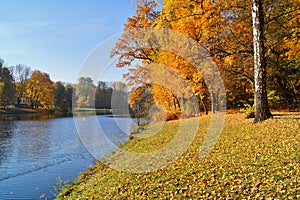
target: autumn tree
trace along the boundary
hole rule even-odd
[[[258,97],[264,106],[257,105],[259,112],[268,117],[272,114],[269,110],[267,92],[271,100],[271,95],[278,95],[281,100],[286,100],[288,104],[297,102],[299,98],[299,89],[300,85],[299,74],[299,47],[298,43],[299,21],[299,2],[292,0],[267,0],[260,3],[257,20],[252,22],[252,12],[255,8],[251,1],[235,0],[230,1],[226,0],[217,1],[203,0],[164,0],[162,4],[162,10],[158,12],[153,1],[143,1],[138,6],[135,16],[129,18],[124,30],[123,36],[112,51],[112,56],[119,55],[118,67],[131,66],[136,60],[140,61],[136,66],[128,70],[125,76],[130,86],[136,88],[138,92],[145,84],[152,83],[151,89],[156,105],[160,102],[168,102],[164,108],[169,111],[176,107],[176,102],[173,107],[166,106],[172,104],[175,94],[159,86],[154,86],[153,79],[149,75],[154,71],[147,66],[151,63],[162,64],[178,72],[192,86],[193,91],[204,105],[211,100],[211,111],[217,110],[222,99],[219,93],[219,87],[213,83],[215,78],[215,71],[210,71],[209,67],[202,66],[203,70],[200,75],[185,59],[169,51],[160,49],[155,40],[145,31],[134,32],[129,30],[136,28],[148,30],[152,28],[164,29],[167,34],[169,30],[182,33],[196,41],[205,49],[218,67],[225,84],[227,101],[231,107],[239,107],[256,103]],[[183,46],[188,46],[179,38],[175,44],[179,43]],[[174,42],[168,42],[170,49],[175,48]],[[177,97],[177,101],[181,101],[185,98]],[[264,55],[259,58],[257,53],[261,53]],[[161,77],[166,76],[162,72]],[[134,100],[138,100],[137,94]]]
[[[147,49],[140,45],[140,41],[145,37],[145,34],[142,30],[140,33],[136,30],[150,28],[159,15],[159,11],[154,10],[158,5],[156,1],[144,1],[138,5],[135,16],[128,18],[128,21],[124,28],[124,32],[122,36],[111,52],[111,57],[118,56],[118,60],[117,67],[124,67],[129,66],[137,59],[150,62],[154,59],[150,56],[154,53],[152,49]]]
[[[295,27],[297,27],[297,16],[299,16],[299,4],[292,0],[267,0],[262,2],[262,7],[264,15],[263,18],[264,23],[263,27],[264,31],[264,51],[267,83],[268,100],[272,102],[273,106],[277,106],[273,102],[278,99],[280,103],[286,102],[286,104],[292,103],[296,93],[294,92],[299,78],[297,74],[297,56],[288,57],[287,52],[298,52],[300,47],[293,42],[287,45],[287,41],[295,41]],[[253,104],[254,92],[254,56],[252,20],[252,5],[250,1],[243,1],[239,0],[229,1],[224,0],[222,4],[222,16],[226,19],[224,29],[225,31],[221,38],[224,37],[220,55],[222,66],[219,68],[223,76],[226,86],[227,94],[230,104],[236,106],[244,103],[249,104]]]
[[[140,125],[141,119],[144,118],[148,118],[150,113],[150,109],[154,104],[153,96],[151,91],[152,87],[152,85],[150,84],[146,84],[136,88],[132,91],[131,92],[129,100],[129,104],[131,108],[133,116],[137,119],[137,124]]]
[[[123,36],[112,51],[112,56],[118,55],[119,58],[117,66],[120,67],[130,66],[133,61],[139,60],[140,62],[133,68],[129,69],[129,73],[125,74],[125,78],[127,79],[128,83],[131,87],[135,87],[137,92],[139,87],[142,88],[147,84],[151,83],[151,78],[146,74],[149,74],[149,68],[146,66],[151,63],[158,63],[158,59],[159,51],[155,46],[155,41],[145,40],[147,37],[146,29],[155,26],[155,22],[157,19],[160,13],[157,9],[158,4],[154,1],[143,1],[137,8],[136,15],[128,19],[128,22],[125,26],[125,30]],[[179,105],[176,98],[172,92],[165,86],[158,84],[152,84],[152,88],[151,92],[153,96],[155,103],[164,107],[169,116],[175,115],[177,119]],[[145,45],[140,45],[142,40],[145,42]],[[135,94],[135,99],[134,101],[138,102],[137,96]],[[137,31],[140,27],[141,31]],[[143,93],[139,93],[142,95]]]
[[[300,98],[300,72],[299,68],[300,56],[299,33],[300,29],[300,6],[299,1],[289,0],[278,2],[274,0],[270,0],[265,3],[264,9],[266,14],[265,18],[267,31],[266,32],[266,42],[267,72],[269,75],[267,80],[268,96],[270,102],[270,106],[277,107],[281,105],[289,105],[293,108],[299,104]]]
[[[52,108],[54,104],[53,99],[53,89],[54,91],[53,83],[50,78],[49,74],[36,70],[32,72],[31,76],[28,81],[27,87],[26,88],[26,92],[31,100],[32,105],[31,106],[32,108],[36,108],[37,109],[40,107],[47,109],[48,109]]]

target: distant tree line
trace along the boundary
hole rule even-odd
[[[114,88],[118,89],[121,84],[124,90],[125,85],[121,83],[112,83],[100,81],[95,86],[91,77],[80,77],[78,84],[65,83],[60,81],[54,82],[51,80],[49,74],[36,70],[31,71],[31,68],[25,65],[19,64],[15,66],[8,67],[4,66],[4,60],[0,58],[0,103],[1,109],[5,109],[9,106],[13,105],[19,107],[35,109],[58,110],[64,112],[71,112],[73,106],[81,108],[111,109],[111,102]],[[125,100],[127,103],[127,98]]]
[[[8,68],[3,66],[4,62],[4,60],[0,59],[0,104],[5,110],[6,106],[11,105],[13,101],[15,98],[16,87],[13,80],[13,77],[9,69]]]
[[[98,81],[97,85],[93,85],[93,80],[89,77],[80,77],[77,85],[75,90],[74,101],[76,104],[75,106],[79,108],[91,108],[95,107],[97,109],[123,109],[128,108],[128,94],[127,89],[125,84],[121,82],[111,82],[113,83],[108,82]]]

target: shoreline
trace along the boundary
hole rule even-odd
[[[39,109],[21,108],[13,107],[9,107],[4,110],[5,109],[0,109],[0,117],[2,116],[6,117],[5,116],[11,117],[9,116],[29,116],[27,115],[36,116],[50,115],[57,116],[72,116],[75,114],[85,114],[90,115],[88,114],[105,115],[109,115],[113,114],[111,109],[80,109],[76,108],[74,111],[70,111],[48,110]]]
[[[5,109],[6,110],[2,109],[0,111],[0,115],[15,115],[32,114],[41,114],[46,112],[44,110],[42,113],[42,111],[26,108],[9,107]]]

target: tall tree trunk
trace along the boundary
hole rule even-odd
[[[254,100],[255,108],[256,108],[255,112],[255,116],[254,123],[260,122],[268,119],[271,115],[268,104],[266,85],[266,62],[265,58],[264,39],[265,41],[264,32],[264,14],[262,4],[262,0],[252,0],[252,9],[253,31],[254,55],[254,81],[255,85]]]
[[[199,97],[204,109],[205,114],[208,115],[207,107],[206,106],[203,100],[203,98],[201,94]]]
[[[214,113],[216,112],[216,101],[215,92],[212,91],[211,94],[211,112]]]

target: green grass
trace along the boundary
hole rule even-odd
[[[79,113],[83,114],[81,113],[90,114],[103,115],[108,114],[112,114],[112,110],[110,109],[102,109],[86,108],[75,108],[73,111],[73,113]]]
[[[203,158],[198,157],[200,148],[209,124],[209,116],[200,117],[200,125],[195,138],[187,152],[177,160],[168,166],[153,172],[137,173],[122,172],[108,167],[100,162],[93,168],[87,172],[80,175],[76,181],[62,190],[56,199],[184,199],[188,198],[197,199],[300,199],[300,120],[296,118],[277,117],[255,125],[252,123],[253,119],[244,119],[244,114],[227,114],[224,130],[210,154]],[[166,123],[163,129],[158,133],[147,138],[135,137],[127,142],[122,148],[134,152],[150,152],[162,148],[175,137],[181,120]],[[198,118],[184,119],[196,123]]]

